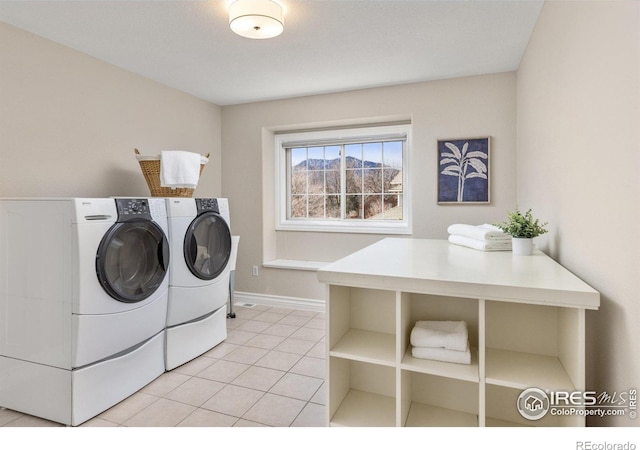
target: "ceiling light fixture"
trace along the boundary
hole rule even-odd
[[[284,28],[283,23],[283,9],[281,4],[273,0],[235,0],[229,6],[229,23],[231,30],[241,36],[254,39],[265,39],[275,37],[282,33]]]

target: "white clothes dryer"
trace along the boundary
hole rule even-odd
[[[164,199],[0,199],[0,360],[0,405],[9,408],[69,425],[78,425],[112,406],[132,394],[164,372],[164,332],[168,294],[169,246],[167,236],[168,229]]]
[[[166,198],[170,245],[172,256],[169,274],[169,296],[166,337],[166,370],[170,370],[189,361],[207,351],[227,338],[226,319],[226,306],[229,294],[229,262],[231,255],[232,246],[228,200],[220,198]]]

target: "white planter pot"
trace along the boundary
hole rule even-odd
[[[512,251],[514,255],[525,256],[532,255],[533,249],[533,238],[520,238],[512,237]]]

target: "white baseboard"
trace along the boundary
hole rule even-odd
[[[323,312],[325,311],[325,300],[278,296],[263,294],[243,292],[236,291],[234,294],[234,304],[240,306],[241,303],[255,304],[276,307]]]

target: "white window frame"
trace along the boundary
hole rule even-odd
[[[388,234],[412,234],[411,207],[411,193],[409,176],[410,168],[409,159],[411,144],[411,124],[397,125],[362,126],[357,128],[335,129],[326,129],[314,131],[281,133],[275,135],[275,206],[276,230],[283,231],[299,231]],[[398,221],[384,220],[375,221],[370,219],[291,219],[287,218],[288,206],[288,185],[286,148],[297,142],[316,142],[320,145],[324,142],[338,142],[342,140],[351,141],[361,139],[365,141],[369,141],[396,135],[406,140],[403,150],[403,200],[403,219]]]

